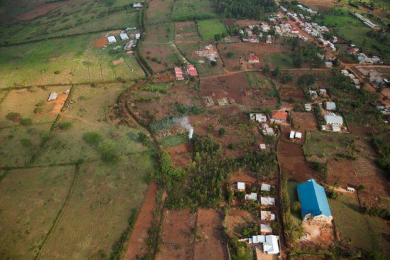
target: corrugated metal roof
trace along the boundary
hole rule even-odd
[[[332,216],[326,195],[324,188],[317,183],[313,178],[307,181],[298,185],[297,188],[298,197],[301,204],[302,217],[304,217],[308,214],[315,216],[323,215],[328,217]]]

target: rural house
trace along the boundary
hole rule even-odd
[[[287,121],[288,113],[285,111],[273,111],[270,119],[271,123],[280,124],[285,124]]]
[[[249,238],[249,243],[252,244],[257,244],[262,243],[263,245],[263,249],[264,253],[272,255],[276,255],[280,253],[279,244],[279,236],[273,235],[257,235],[251,237],[253,238]]]
[[[244,182],[237,182],[237,190],[240,191],[245,191],[245,189],[246,187]]]
[[[174,68],[175,72],[176,80],[184,80],[183,72],[181,68],[180,67],[176,67]]]
[[[116,36],[108,36],[107,39],[110,45],[111,44],[118,42],[117,41],[115,37]]]
[[[248,61],[248,63],[252,64],[256,64],[260,62],[259,59],[260,58],[253,53],[252,52],[249,56]]]
[[[300,202],[301,206],[301,214],[303,219],[307,219],[311,218],[315,219],[332,220],[332,216],[326,195],[324,188],[320,185],[313,179],[310,179],[305,182],[297,185],[297,190],[298,198]]]

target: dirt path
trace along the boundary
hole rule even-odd
[[[156,202],[157,185],[153,182],[149,187],[147,192],[145,195],[144,201],[138,215],[132,232],[128,242],[126,252],[123,257],[123,259],[129,260],[142,258],[146,253],[146,240],[148,236],[148,232],[152,222],[153,218],[153,212],[155,208]]]

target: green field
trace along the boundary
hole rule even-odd
[[[293,64],[291,54],[287,53],[271,53],[273,54],[266,55],[263,59],[263,61],[272,65],[272,67],[278,67],[282,69],[291,68],[293,68]]]
[[[372,30],[363,24],[360,20],[351,15],[347,9],[335,9],[323,16],[321,23],[334,30],[337,35],[351,42],[364,49],[367,54],[373,54],[381,56],[384,60],[389,61],[390,55],[390,44],[388,39],[383,42],[377,38],[371,37],[367,33]]]
[[[272,89],[272,85],[271,81],[261,74],[256,72],[246,72],[246,78],[250,87],[253,89]]]
[[[94,47],[94,43],[100,35],[84,35],[63,39],[55,39],[17,46],[0,48],[0,76],[2,76],[0,83],[0,88],[16,86],[50,84],[107,81],[112,81],[119,78],[126,79],[135,79],[143,77],[143,73],[136,61],[134,57],[126,55],[122,49],[118,51],[113,50],[113,45],[105,49],[98,49]],[[113,61],[121,58],[125,61],[121,64],[117,65],[113,65]]]
[[[165,147],[170,147],[186,143],[187,141],[187,134],[177,134],[179,135],[174,135],[165,137],[161,139],[160,144]]]
[[[197,20],[213,18],[217,16],[216,15],[211,5],[211,1],[207,0],[176,0],[173,8],[172,15],[172,20],[177,21]]]
[[[330,159],[334,159],[339,157],[344,158],[352,158],[356,155],[355,137],[350,134],[333,133],[319,132],[307,132],[305,142],[303,146],[303,150],[306,157],[313,160],[326,161]]]
[[[208,19],[206,20],[199,20],[197,24],[198,24],[198,28],[201,38],[205,41],[210,41],[214,40],[216,34],[226,34],[226,30],[225,26],[220,20],[216,19]]]
[[[346,240],[350,241],[353,246],[371,252],[383,255],[383,258],[389,258],[390,235],[389,228],[389,222],[377,217],[368,216],[359,212],[359,206],[356,198],[352,195],[344,195],[340,194],[336,199],[329,199],[329,201],[333,217],[334,217],[337,230],[341,233],[341,237]]]
[[[103,30],[113,30],[133,26],[138,26],[139,21],[140,11],[133,10],[130,4],[134,2],[130,0],[123,0],[113,1],[112,5],[105,4],[105,1],[94,1],[72,0],[69,4],[65,4],[58,8],[53,10],[47,14],[29,21],[18,22],[6,27],[0,27],[0,38],[8,38],[0,40],[0,44],[21,42],[29,40],[34,40],[74,34],[79,34]]]

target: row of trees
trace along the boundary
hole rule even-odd
[[[228,18],[246,18],[263,19],[267,13],[271,13],[277,11],[277,6],[274,1],[268,0],[213,0],[214,6],[217,12],[223,15]]]

